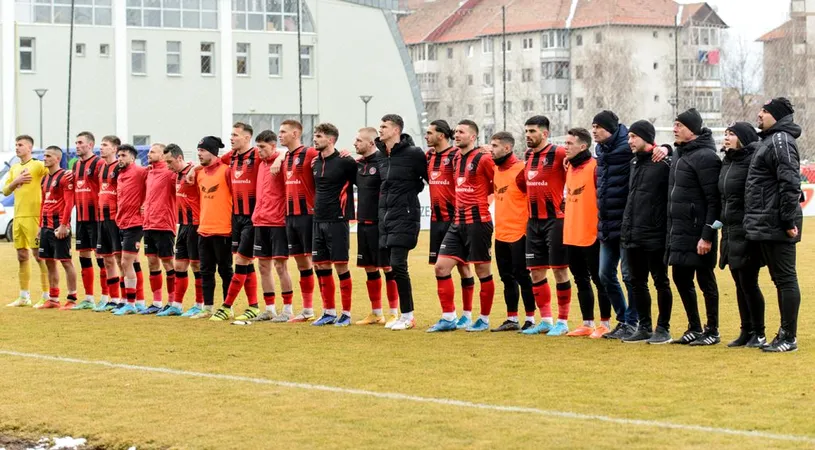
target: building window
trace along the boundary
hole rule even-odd
[[[437,88],[438,81],[439,77],[439,73],[422,73],[416,75],[420,85],[420,89],[425,90],[432,90]]]
[[[146,75],[146,41],[142,40],[133,40],[131,43],[131,73],[135,75]]]
[[[84,57],[86,54],[86,45],[83,43],[76,43],[75,46],[75,55],[78,57]]]
[[[297,0],[232,0],[232,9],[233,28],[242,30],[269,31],[278,31],[293,32],[297,31],[297,21],[298,5],[300,5],[301,19],[301,32],[314,32],[313,22],[306,4]]]
[[[99,52],[100,56],[105,57],[109,57],[110,53],[110,45],[108,44],[100,44],[99,48]]]
[[[16,10],[18,23],[48,23],[69,24],[71,20],[71,0],[17,0]],[[74,23],[81,25],[100,25],[107,26],[111,25],[112,16],[111,11],[111,0],[97,0],[94,7],[92,0],[76,1],[74,13]]]
[[[505,81],[507,82],[511,82],[512,80],[512,71],[510,70],[506,70],[504,71]]]
[[[653,63],[653,68],[654,70],[658,70],[658,63],[656,62]]]
[[[412,61],[423,61],[427,59],[427,47],[423,44],[414,46],[410,49],[411,57]]]
[[[522,82],[529,82],[533,81],[533,69],[527,68],[523,69],[522,70]]]
[[[583,39],[581,34],[577,34],[579,35],[576,35],[576,46],[582,46],[583,44]]]
[[[268,48],[269,56],[268,54],[269,62],[269,76],[281,76],[281,62],[282,44],[269,44]]]
[[[719,28],[711,28],[693,27],[691,30],[691,42],[693,45],[714,46],[719,46]]]
[[[474,105],[472,104],[468,104],[467,107],[467,113],[469,116],[473,116],[474,114]]]
[[[545,79],[569,79],[569,62],[543,62],[542,65],[542,77]]]
[[[653,31],[653,36],[654,38],[658,38],[658,31]]]
[[[568,48],[568,32],[565,30],[551,30],[545,31],[542,35],[542,49],[563,48]]]
[[[487,54],[491,53],[493,52],[494,42],[492,37],[484,37],[486,38],[482,38],[482,53]]]
[[[522,40],[523,44],[523,49],[532,49],[534,40],[531,38],[525,38]]]
[[[470,43],[467,47],[467,57],[469,58],[473,56],[474,52],[474,46],[471,44]]]
[[[534,101],[532,100],[523,100],[522,107],[523,112],[527,113],[533,111],[534,109]]]
[[[35,38],[25,37],[21,37],[19,40],[19,70],[23,72],[33,72],[35,69],[34,59],[35,45]]]
[[[654,98],[654,102],[657,103],[660,101],[660,97],[659,95],[655,95]]]
[[[575,79],[582,79],[583,77],[583,66],[581,65],[576,65],[575,68]]]
[[[576,101],[578,110],[583,110],[584,108],[584,99],[582,98],[577,98]]]
[[[181,41],[167,41],[166,46],[166,73],[169,75],[181,75]]]
[[[236,43],[236,74],[241,75],[249,75],[250,53],[250,43]]]
[[[201,74],[208,75],[212,75],[214,70],[214,43],[210,42],[201,42],[200,47],[200,68]]]
[[[435,45],[428,45],[427,51],[428,59],[428,60],[432,61],[436,61],[437,59],[437,49]]]
[[[453,106],[447,106],[447,117],[452,117],[454,114],[454,110]]]
[[[596,32],[595,35],[595,43],[598,44],[602,43],[602,33],[600,32]]]
[[[512,114],[512,102],[510,101],[505,101],[503,105],[504,109],[506,112],[506,114]]]
[[[132,141],[134,146],[145,146],[150,145],[151,141],[150,136],[148,135],[134,135],[133,137],[133,141]]]
[[[512,48],[512,41],[510,40],[508,40],[505,42],[502,41],[502,50],[504,50],[506,52],[511,52]]]
[[[448,76],[447,81],[447,86],[448,88],[452,88],[454,84],[454,79],[452,76]]]
[[[452,47],[448,47],[447,50],[447,58],[449,59],[453,59],[454,54],[454,50]]]
[[[492,72],[485,72],[483,75],[483,84],[488,87],[493,86]]]
[[[438,117],[439,102],[427,102],[425,105],[425,112],[426,110],[428,116],[431,117]]]
[[[558,105],[560,105],[562,110],[568,110],[568,95],[564,94],[547,94],[542,96],[543,106],[542,104],[543,111],[548,112],[554,112],[558,111]]]
[[[217,0],[166,0],[162,2],[158,0],[126,0],[126,22],[128,26],[143,27],[152,27],[202,29],[217,29],[217,21],[218,9]],[[110,0],[97,0],[95,4],[104,3],[110,4]]]
[[[300,64],[302,76],[307,77],[313,76],[313,66],[312,62],[313,46],[301,46],[300,53]]]
[[[474,78],[472,74],[468,74],[467,77],[467,84],[468,86],[472,86],[474,83]]]
[[[484,105],[484,111],[485,115],[491,115],[492,113],[492,102],[485,102]]]

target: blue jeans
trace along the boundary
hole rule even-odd
[[[626,300],[617,276],[617,268],[621,261],[622,278],[630,299],[631,291],[631,283],[626,251],[621,247],[619,239],[601,241],[600,254],[600,266],[599,271],[600,279],[606,289],[609,299],[616,314],[617,322],[626,323],[635,327],[638,322],[638,314],[634,305],[627,305]]]

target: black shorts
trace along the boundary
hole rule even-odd
[[[439,250],[439,257],[448,257],[456,260],[462,263],[471,263],[478,264],[491,262],[491,253],[493,226],[492,222],[482,222],[484,223],[462,224],[452,224],[446,234]]]
[[[144,233],[144,243],[145,255],[156,255],[161,259],[170,259],[174,257],[175,249],[175,236],[172,231],[160,230],[146,230]]]
[[[526,264],[529,269],[559,269],[568,267],[568,253],[563,242],[563,233],[564,219],[529,219],[527,226],[526,259]]]
[[[72,258],[70,245],[71,239],[70,230],[66,237],[62,239],[57,239],[54,228],[41,228],[40,233],[38,255],[40,259],[66,261]]]
[[[313,215],[300,215],[298,216],[286,216],[286,231],[288,244],[289,256],[312,256],[313,232]]]
[[[115,254],[120,254],[122,250],[122,240],[120,230],[114,220],[104,220],[98,223],[98,237],[96,249],[97,256],[111,256]]]
[[[429,260],[429,264],[434,265],[437,260],[439,250],[446,234],[452,222],[430,222],[430,239]]]
[[[199,261],[199,255],[198,244],[199,238],[197,225],[191,225],[181,225],[176,238],[175,251],[175,259],[178,261]]]
[[[357,266],[365,268],[390,268],[389,257],[389,250],[380,248],[379,243],[379,229],[378,224],[367,224],[359,223],[357,229],[358,252],[357,259]]]
[[[255,238],[253,225],[251,220],[251,216],[243,215],[232,215],[232,231],[231,235],[232,253],[237,254],[248,259],[252,259],[254,242]]]
[[[137,226],[121,230],[121,248],[123,253],[131,253],[138,254],[141,246],[141,241],[143,237],[143,229],[141,226]]]
[[[75,243],[76,251],[92,251],[96,250],[98,243],[99,225],[97,221],[76,222],[76,241]]]
[[[282,226],[278,227],[258,226],[254,228],[254,248],[253,254],[255,258],[262,259],[288,259],[288,242],[286,234],[286,227]]]
[[[314,222],[313,232],[312,257],[314,263],[347,263],[349,259],[349,251],[350,233],[348,220],[338,222]]]

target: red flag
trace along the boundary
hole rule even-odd
[[[708,64],[713,65],[718,65],[720,60],[720,51],[718,50],[712,50],[708,52],[708,59],[707,57]]]

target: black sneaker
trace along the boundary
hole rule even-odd
[[[703,334],[699,331],[688,329],[683,335],[680,339],[672,341],[673,344],[687,345],[696,340]]]
[[[775,338],[770,345],[762,348],[763,352],[773,353],[790,352],[798,351],[797,340],[795,337],[790,337],[786,331],[781,328]]]
[[[742,329],[739,336],[734,340],[727,344],[727,347],[733,348],[738,347],[744,347],[752,339],[753,333],[749,331]]]
[[[491,332],[516,331],[521,330],[521,328],[518,322],[515,321],[505,320],[499,327],[491,329]]]
[[[642,327],[638,327],[635,332],[621,339],[622,342],[627,343],[644,343],[648,341],[652,337],[652,333],[649,329]]]
[[[625,327],[627,326],[623,323],[618,323],[616,327],[611,331],[603,335],[603,338],[608,339],[621,339],[621,334],[625,332]]]
[[[648,344],[655,345],[667,344],[673,342],[672,338],[668,330],[658,325],[651,337],[648,341]]]
[[[529,321],[525,321],[523,325],[521,326],[520,331],[522,331],[526,330],[535,326],[535,325],[533,322]]]
[[[761,349],[768,346],[768,344],[765,336],[761,335],[753,334],[750,339],[745,346],[747,348],[757,348]]]
[[[721,342],[721,339],[718,330],[709,328],[706,327],[704,332],[695,340],[688,345],[693,346],[708,346],[715,345]]]
[[[620,340],[625,339],[635,334],[637,330],[638,326],[634,326],[626,324],[625,324],[622,331],[621,331],[619,335],[618,335]]]

